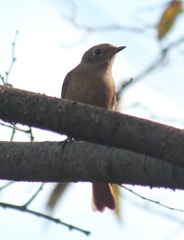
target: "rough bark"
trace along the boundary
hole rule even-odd
[[[76,182],[81,181],[98,182],[106,182],[130,184],[154,187],[162,187],[174,189],[184,189],[184,170],[173,166],[157,159],[145,157],[145,156],[124,150],[114,148],[100,145],[83,142],[71,142],[64,145],[59,142],[36,142],[32,143],[10,142],[0,142],[0,178],[3,179],[22,181],[64,182]]]

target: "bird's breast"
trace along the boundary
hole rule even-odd
[[[115,87],[113,79],[111,74],[103,72],[99,73],[94,71],[89,73],[90,72],[84,72],[83,70],[82,74],[79,72],[73,73],[69,83],[66,90],[65,97],[65,98],[78,102],[80,102],[92,105],[109,109],[111,109],[114,104],[115,99],[114,97]]]

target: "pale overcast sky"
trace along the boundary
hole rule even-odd
[[[7,71],[11,61],[11,45],[17,29],[19,33],[15,49],[17,60],[9,77],[9,81],[14,87],[31,91],[43,93],[51,96],[60,97],[62,82],[66,74],[79,63],[84,51],[95,44],[108,42],[118,46],[127,45],[126,49],[118,54],[114,64],[113,73],[117,87],[124,80],[134,77],[149,65],[159,54],[159,43],[155,40],[156,34],[152,29],[146,34],[136,34],[130,31],[124,31],[100,32],[87,35],[71,26],[63,17],[70,15],[70,5],[65,1],[31,0],[33,1],[14,0],[0,1],[0,7],[1,11],[0,18],[0,73]],[[31,240],[71,239],[80,240],[87,239],[91,240],[102,239],[108,240],[113,239],[147,239],[151,240],[182,239],[176,235],[181,234],[183,226],[171,218],[177,217],[183,223],[184,213],[172,212],[144,201],[123,190],[121,208],[123,220],[120,225],[111,212],[107,211],[102,214],[91,211],[91,183],[85,183],[72,184],[54,212],[54,216],[68,223],[92,232],[92,234],[88,237],[76,231],[70,231],[64,227],[27,214],[7,209],[0,208],[1,239],[11,239],[18,240],[22,239]],[[173,117],[182,121],[184,116],[183,107],[184,99],[183,95],[184,83],[183,79],[184,69],[181,64],[176,64],[165,71],[161,69],[153,74],[149,75],[126,90],[122,98],[120,110],[129,114],[151,119],[152,115],[156,116],[156,120],[166,122],[168,118]],[[138,26],[142,22],[149,24],[156,23],[162,10],[160,1],[138,1],[104,0],[98,1],[94,0],[82,1],[74,1],[78,10],[78,21],[86,25],[94,25],[121,24],[125,26]],[[149,190],[149,188],[136,187],[134,190],[145,196],[176,208],[183,208],[184,195],[182,191],[175,191],[159,189]],[[37,188],[39,184],[18,183],[3,192],[0,196],[0,200],[14,204],[24,204]],[[45,211],[44,207],[47,200],[49,190],[52,188],[52,184],[47,184],[41,194],[30,207],[32,210]],[[34,129],[35,141],[58,140],[62,139],[61,135]],[[0,140],[10,140],[10,130],[0,127]],[[23,133],[16,133],[15,141],[27,141],[29,140]],[[158,7],[158,11],[145,13],[148,6]],[[176,126],[183,126],[175,122],[167,122]],[[135,19],[136,13],[139,17],[137,24]],[[143,107],[132,107],[136,104]],[[145,9],[141,14],[140,9]],[[167,39],[163,44],[167,45]],[[176,34],[181,33],[179,29]]]

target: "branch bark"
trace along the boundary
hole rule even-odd
[[[22,181],[62,182],[76,182],[80,181],[97,182],[106,182],[119,183],[156,187],[162,187],[174,189],[184,189],[184,170],[173,166],[157,159],[145,157],[145,156],[124,150],[114,148],[100,145],[83,142],[72,142],[68,143],[63,146],[61,142],[35,142],[31,143],[11,142],[0,142],[0,178],[4,179]]]
[[[183,130],[161,124],[115,112],[110,111],[92,106],[61,99],[53,98],[48,96],[2,86],[0,86],[0,118],[5,121],[19,123],[44,129],[66,134],[78,139],[114,147],[121,148],[136,152],[147,156],[154,157],[180,167],[184,168],[184,135]]]

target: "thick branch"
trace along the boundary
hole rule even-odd
[[[36,127],[61,133],[67,134],[77,139],[81,139],[87,141],[122,148],[166,161],[178,166],[184,167],[184,135],[183,130],[177,129],[172,127],[142,119],[106,110],[88,105],[81,104],[74,102],[50,97],[43,95],[16,89],[9,88],[4,86],[0,86],[0,118],[6,121],[20,123]]]
[[[73,182],[83,181],[96,182],[94,181],[105,182],[122,183],[154,187],[160,187],[184,189],[184,169],[174,167],[170,164],[165,163],[156,159],[150,158],[146,158],[145,156],[119,149],[82,142],[74,142],[68,143],[63,146],[62,143],[54,142],[36,142],[32,143],[6,142],[0,142],[0,178],[3,179],[23,181],[62,182],[72,181]]]

